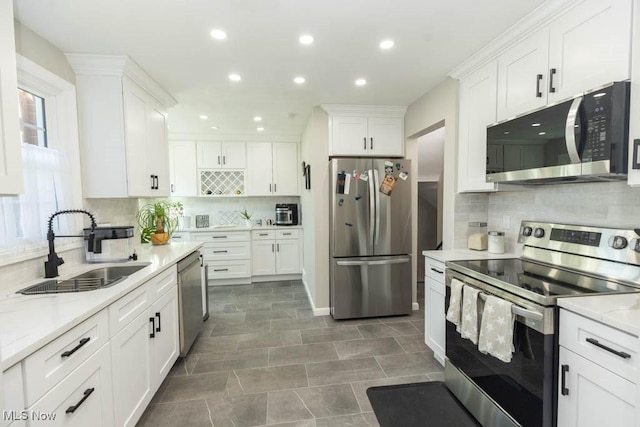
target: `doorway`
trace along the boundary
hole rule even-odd
[[[442,126],[418,138],[417,142],[418,154],[418,222],[417,232],[418,248],[418,257],[425,250],[433,250],[439,247],[442,241],[443,181],[444,145],[445,127]],[[424,283],[425,266],[420,257],[417,270],[417,283]]]

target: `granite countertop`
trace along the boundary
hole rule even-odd
[[[558,298],[558,305],[573,312],[636,336],[640,336],[640,292],[636,293],[626,294],[604,295]]]
[[[466,249],[454,249],[452,250],[427,250],[422,252],[423,256],[431,258],[441,262],[466,260],[481,259],[494,259],[517,258],[521,255],[514,253],[507,253],[501,254],[489,253],[487,250],[481,251]]]
[[[271,226],[253,226],[249,227],[243,226],[237,225],[239,226],[213,226],[206,228],[186,228],[178,230],[178,232],[218,232],[241,231],[263,230],[288,229],[302,229],[302,225],[284,226],[273,225]]]
[[[202,242],[174,242],[161,246],[143,245],[135,248],[139,260],[126,263],[128,265],[151,263],[114,286],[93,291],[63,294],[24,295],[14,293],[25,287],[41,282],[42,278],[2,289],[0,293],[0,346],[1,350],[0,369],[5,370],[83,321],[100,311],[147,281],[170,267],[189,254],[203,246]],[[74,266],[63,266],[59,279],[65,279],[95,268],[122,264],[82,264]]]

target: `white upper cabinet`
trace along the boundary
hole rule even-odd
[[[0,0],[0,55],[1,59],[0,64],[0,195],[13,195],[20,194],[23,190],[22,158],[18,111],[16,56],[14,36],[13,9],[13,2],[9,0]]]
[[[544,106],[546,102],[547,89],[543,86],[547,83],[547,76],[545,72],[548,55],[548,29],[542,29],[514,46],[499,57],[498,66],[499,81],[497,86],[498,90],[497,117],[500,120]]]
[[[322,105],[323,109],[329,113],[329,133],[330,141],[329,156],[337,156],[404,157],[404,115],[407,107],[348,106],[340,105]]]
[[[584,0],[573,5],[571,9],[511,47],[499,56],[497,121],[501,121],[579,94],[605,84],[630,78],[632,5],[632,0]]]
[[[630,78],[630,55],[632,32],[632,0],[585,0],[568,12],[561,16],[550,25],[549,68],[556,70],[550,85],[549,102],[560,100],[613,81],[622,81]]]
[[[198,141],[197,145],[198,153],[198,168],[203,169],[244,169],[246,166],[246,146],[244,142],[225,142],[203,141]]]
[[[76,54],[67,54],[68,59],[76,74],[79,126],[82,157],[83,188],[85,198],[160,197],[169,196],[170,187],[167,133],[167,109],[177,102],[131,60],[124,56],[111,56]]]
[[[500,159],[492,159],[498,157],[498,153],[493,153],[491,162],[486,149],[487,126],[496,120],[496,100],[497,66],[495,61],[477,70],[462,82],[460,86],[460,97],[458,153],[458,192],[491,191],[495,190],[495,184],[486,182],[486,171],[488,163],[497,163]]]
[[[247,147],[247,169],[246,194],[250,196],[293,196],[298,195],[298,172],[302,170],[298,166],[296,143],[282,143],[248,142]]]
[[[183,197],[196,197],[198,185],[197,178],[196,145],[196,141],[170,141],[170,192],[172,196]]]

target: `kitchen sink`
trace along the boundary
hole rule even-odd
[[[150,263],[131,265],[121,266],[109,266],[94,269],[65,280],[50,279],[22,289],[16,293],[27,295],[57,293],[69,293],[95,290],[112,286],[127,278],[130,275],[150,265]]]

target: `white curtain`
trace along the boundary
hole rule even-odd
[[[47,220],[57,210],[74,208],[68,204],[72,202],[72,188],[70,180],[69,166],[66,156],[58,150],[40,147],[29,144],[22,144],[24,176],[24,193],[19,196],[9,197],[0,197],[0,251],[12,250],[18,252],[46,245]],[[57,216],[54,222],[54,233],[59,234],[69,234],[69,226],[74,223],[68,215]]]

